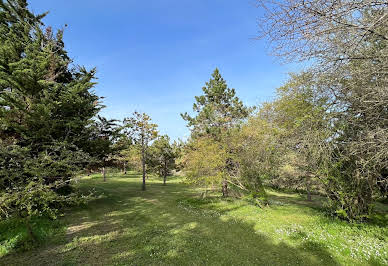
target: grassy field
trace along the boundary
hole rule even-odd
[[[100,175],[81,179],[79,186],[83,189],[95,188],[102,196],[85,207],[68,210],[46,237],[47,241],[39,247],[26,252],[9,254],[0,258],[0,265],[384,265],[388,264],[388,228],[382,224],[350,224],[327,217],[320,209],[321,200],[307,202],[297,194],[282,193],[270,191],[270,206],[262,209],[243,200],[224,200],[214,195],[204,200],[199,199],[199,191],[182,183],[179,179],[170,180],[166,186],[162,186],[161,180],[155,178],[148,181],[147,191],[141,191],[141,177],[133,173],[125,176],[110,176],[107,182],[103,183]],[[0,246],[4,252],[5,240]]]

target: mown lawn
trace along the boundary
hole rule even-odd
[[[297,194],[270,192],[270,206],[262,209],[243,200],[226,200],[213,196],[201,201],[199,191],[175,179],[168,182],[167,186],[163,186],[160,179],[149,179],[146,192],[141,191],[141,177],[134,174],[110,176],[105,184],[99,176],[83,177],[78,185],[83,189],[95,188],[98,193],[104,195],[86,207],[69,210],[61,220],[62,229],[58,228],[46,243],[35,249],[21,253],[13,253],[0,258],[0,265],[388,265],[388,228],[382,223],[353,225],[327,217],[320,209],[320,201],[307,202]]]

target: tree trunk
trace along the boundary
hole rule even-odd
[[[222,191],[223,197],[228,197],[228,186],[227,181],[225,178],[222,183]]]
[[[143,176],[142,190],[145,191],[146,189],[146,173],[145,158],[145,154],[144,147],[142,147],[142,178]]]
[[[208,189],[206,188],[205,192],[202,193],[201,198],[204,199],[207,197]]]
[[[128,174],[127,173],[126,168],[126,162],[124,162],[124,175]]]
[[[310,179],[311,178],[309,174],[306,178],[306,186],[307,196],[307,200],[310,201],[312,200],[311,194]]]
[[[307,200],[310,201],[312,200],[311,193],[309,189],[307,191]]]
[[[103,175],[103,180],[105,183],[106,179],[106,172],[105,165],[102,169]]]
[[[31,221],[30,217],[26,217],[28,218],[25,218],[25,223],[29,237],[34,241],[32,242],[36,242],[37,240],[36,236],[35,235],[31,226]]]
[[[165,162],[164,165],[163,177],[164,177],[163,181],[163,185],[166,185],[167,171],[167,162]]]

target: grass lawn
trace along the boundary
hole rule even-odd
[[[84,207],[69,210],[60,221],[62,225],[46,243],[35,249],[20,253],[13,253],[0,258],[0,265],[388,265],[388,228],[382,223],[354,225],[326,217],[320,209],[320,199],[308,203],[297,194],[270,192],[271,206],[262,209],[242,200],[226,200],[213,196],[203,200],[199,199],[199,191],[182,183],[177,179],[168,181],[167,186],[163,186],[160,179],[149,179],[146,192],[141,191],[141,180],[139,175],[129,174],[125,176],[110,176],[105,184],[100,176],[83,177],[78,185],[83,189],[95,188],[103,196]]]

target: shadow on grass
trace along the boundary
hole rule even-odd
[[[156,183],[149,183],[146,192],[140,191],[140,180],[129,182],[125,177],[110,180],[104,183],[93,179],[87,180],[82,184],[83,188],[97,187],[97,191],[104,191],[105,197],[92,202],[85,208],[79,208],[68,213],[64,219],[68,227],[65,239],[61,244],[54,246],[46,246],[29,252],[8,256],[2,259],[0,264],[5,265],[112,265],[264,265],[339,265],[324,248],[315,244],[296,246],[290,246],[283,242],[274,242],[268,237],[255,231],[253,224],[234,219],[225,219],[222,215],[231,209],[220,210],[218,215],[200,208],[186,208],[182,201],[190,201],[194,193],[187,186],[177,183],[171,183],[166,186]]]
[[[308,200],[300,197],[300,196],[295,194],[285,195],[281,195],[270,193],[269,195],[269,199],[273,201],[278,201],[284,204],[290,204],[297,205],[302,207],[306,207],[319,211],[324,211],[323,203],[325,199],[323,197],[319,196],[314,196],[313,195],[312,200]]]

